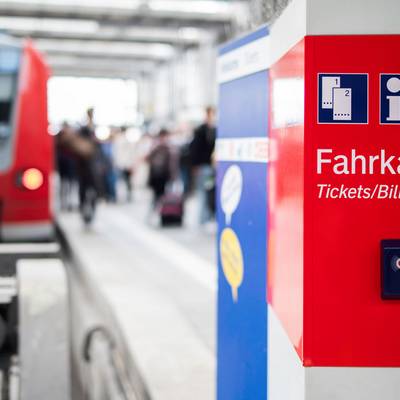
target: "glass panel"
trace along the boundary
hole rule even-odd
[[[16,49],[12,48],[0,48],[0,73],[11,73],[11,72],[15,73],[18,71],[20,59],[20,51]]]
[[[16,74],[4,74],[4,75],[0,73],[0,140],[6,138],[11,135],[11,125],[13,100],[15,91],[16,81]]]
[[[7,169],[12,161],[13,135],[15,107],[15,101],[17,93],[18,70],[19,68],[21,53],[19,49],[10,47],[0,47],[0,171]]]

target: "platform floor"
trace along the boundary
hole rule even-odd
[[[59,223],[73,249],[81,261],[81,266],[112,310],[128,344],[129,351],[145,382],[153,399],[158,400],[206,400],[215,398],[216,283],[215,234],[208,229],[199,229],[195,222],[195,204],[189,202],[185,228],[158,228],[154,217],[148,217],[148,193],[142,192],[132,204],[100,205],[93,228],[85,230],[77,213],[67,213],[59,215]]]

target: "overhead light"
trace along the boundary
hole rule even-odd
[[[192,27],[185,27],[179,29],[179,36],[184,39],[188,40],[199,41],[202,35],[201,34],[199,30],[199,29]]]
[[[180,0],[92,0],[7,0],[6,6],[21,7],[31,6],[39,9],[50,8],[89,8],[94,10],[99,9],[122,10],[138,10],[141,8],[157,11],[177,12],[200,13],[204,13],[208,14],[215,13],[229,13],[232,8],[230,3],[217,0],[198,0],[194,1]]]
[[[99,126],[96,130],[95,134],[98,139],[102,141],[105,141],[109,139],[111,134],[110,128],[106,126]]]
[[[96,69],[107,68],[112,68],[116,69],[120,68],[143,69],[152,69],[156,65],[157,65],[155,61],[147,60],[139,60],[132,58],[133,59],[119,60],[117,64],[115,60],[102,57],[87,57],[83,58],[78,55],[59,54],[53,54],[46,57],[46,60],[51,67],[71,67],[84,66]]]
[[[213,38],[214,36],[212,31],[207,31],[207,30],[194,27],[183,27],[179,29],[179,36],[183,41],[200,42],[198,43],[203,42]]]
[[[112,8],[129,8],[133,9],[137,8],[142,4],[142,0],[131,0],[129,1],[123,0],[62,0],[7,0],[7,3],[14,4],[19,6],[30,5],[40,7],[42,8],[47,6],[54,7],[75,7],[98,8],[105,8],[103,7]]]
[[[185,41],[196,42],[201,40],[202,36],[208,33],[205,29],[201,29],[193,27],[184,27],[179,29],[173,28],[163,28],[154,26],[152,27],[129,27],[124,30],[123,33],[125,37],[132,38],[140,38],[150,40],[170,41],[171,42]]]
[[[0,16],[0,29],[7,30],[39,31],[48,32],[73,32],[81,34],[93,33],[97,32],[99,28],[99,24],[97,21],[87,20],[56,19],[48,18],[36,18],[14,17],[8,17]]]
[[[198,13],[203,14],[225,14],[230,15],[232,10],[231,4],[223,2],[214,0],[199,0],[193,1],[171,0],[150,0],[148,3],[148,8],[154,11],[165,12],[181,12],[194,14]]]
[[[30,12],[32,16],[36,13],[46,13],[57,12],[67,15],[71,13],[77,14],[88,19],[103,18],[106,16],[120,18],[126,18],[138,16],[164,16],[182,20],[196,18],[202,18],[206,20],[227,21],[238,17],[238,4],[243,6],[246,2],[237,0],[231,1],[207,0],[195,0],[191,1],[185,0],[12,0],[0,1],[0,12],[7,11],[19,11]]]
[[[134,143],[138,141],[141,137],[142,135],[142,131],[139,129],[134,127],[127,129],[126,136],[128,141]]]

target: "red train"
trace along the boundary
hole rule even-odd
[[[49,75],[49,70],[41,55],[34,48],[31,42],[27,41],[20,45],[13,43],[7,38],[0,38],[0,240],[7,241],[25,241],[50,239],[53,234],[53,215],[51,203],[51,184],[53,168],[53,140],[48,129],[47,104],[47,83]]]

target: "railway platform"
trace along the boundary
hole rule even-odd
[[[400,300],[400,163],[399,140],[400,112],[400,0],[0,0],[0,400],[398,400],[400,396],[400,347],[398,343]]]
[[[71,297],[72,325],[86,325],[82,330],[88,331],[102,324],[121,346],[125,364],[134,366],[131,372],[151,399],[212,399],[215,393],[216,279],[214,234],[198,230],[191,222],[193,212],[188,215],[186,228],[160,228],[146,218],[147,197],[144,192],[134,203],[127,205],[103,205],[99,208],[94,225],[89,229],[85,229],[79,216],[74,213],[62,213],[58,219],[58,226],[72,256],[71,269],[72,297],[78,280],[84,297],[91,299],[87,314],[80,307],[81,302]],[[82,348],[83,336],[75,332],[72,341],[73,349]]]

